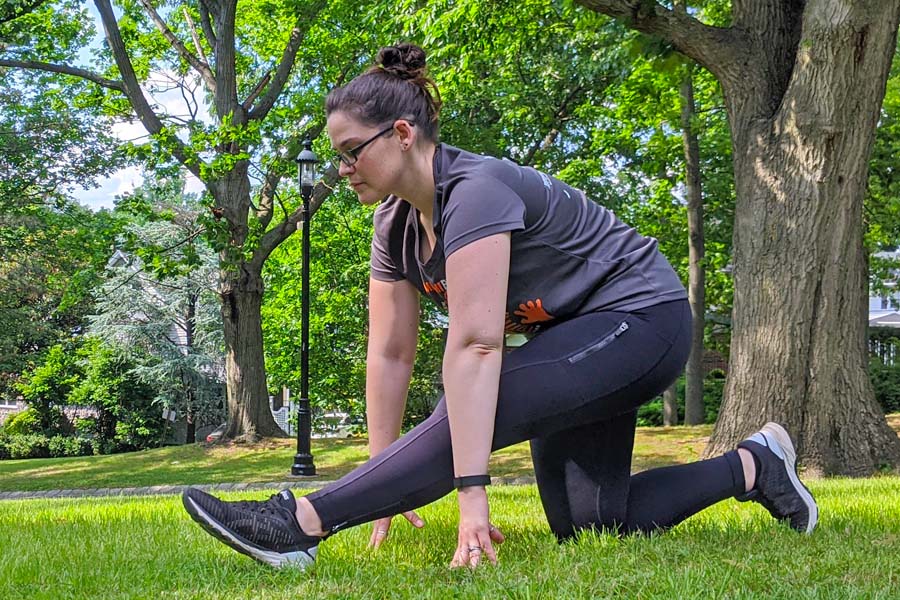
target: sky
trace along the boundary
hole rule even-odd
[[[98,179],[95,186],[90,188],[77,188],[73,190],[73,197],[80,203],[95,211],[104,208],[112,208],[116,197],[129,192],[141,185],[144,179],[144,171],[138,167],[127,167],[116,172],[105,178]],[[152,104],[156,104],[163,112],[173,115],[188,116],[188,107],[179,90],[153,93],[145,85],[144,90]],[[113,133],[123,141],[141,141],[147,139],[147,132],[139,122],[120,122],[113,126]],[[102,33],[80,53],[81,67],[90,68],[89,60],[91,51],[100,46]],[[185,192],[198,193],[204,190],[203,185],[193,174],[188,174]],[[93,4],[88,4],[88,10],[96,22],[97,32],[103,31],[97,11]],[[165,74],[158,73],[150,77],[149,84],[157,83],[165,86]],[[202,105],[198,113],[198,118],[205,122],[211,121],[208,113]]]

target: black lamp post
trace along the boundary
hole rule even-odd
[[[308,137],[304,142],[304,148],[297,158],[302,202],[302,279],[301,312],[302,323],[301,336],[301,387],[297,413],[297,451],[290,473],[295,476],[312,476],[317,475],[311,452],[311,412],[309,398],[309,287],[310,221],[311,217],[309,204],[316,178],[316,166],[319,160],[311,148],[311,142]]]

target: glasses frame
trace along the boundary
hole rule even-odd
[[[332,159],[334,163],[335,168],[339,168],[340,162],[349,167],[354,166],[359,159],[359,155],[365,147],[369,145],[377,139],[393,129],[393,124],[381,130],[366,140],[352,148],[338,153],[337,156]]]

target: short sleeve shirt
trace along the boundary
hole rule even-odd
[[[481,238],[504,232],[511,232],[511,257],[506,308],[506,331],[510,333],[534,333],[557,322],[595,311],[631,311],[687,297],[683,284],[660,251],[656,239],[642,236],[617,218],[611,211],[587,199],[581,191],[530,167],[521,167],[510,161],[481,156],[440,143],[434,157],[435,192],[433,222],[437,242],[430,258],[424,264],[420,259],[421,228],[418,210],[404,200],[391,195],[375,210],[370,273],[374,279],[389,281],[406,280],[446,310],[447,303],[446,260],[453,252]]]

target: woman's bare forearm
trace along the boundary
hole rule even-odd
[[[366,399],[366,408],[370,455],[374,456],[383,450],[399,437],[413,365],[408,361],[380,356],[369,356],[367,360]]]
[[[443,364],[443,372],[453,452],[454,471],[456,476],[480,475],[487,473],[493,435],[502,359],[502,347],[497,344],[481,344],[477,343],[457,348],[448,347]]]

